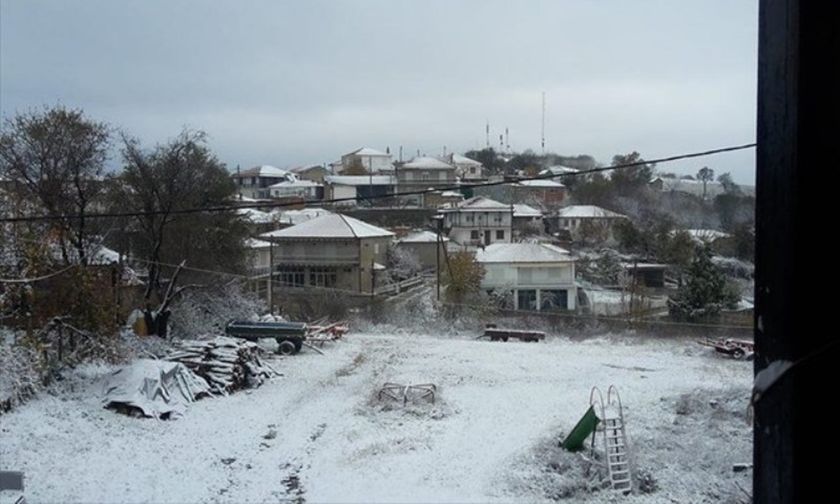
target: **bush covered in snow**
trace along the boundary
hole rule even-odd
[[[0,414],[7,412],[33,395],[41,387],[41,372],[39,368],[40,359],[38,355],[32,348],[14,343],[0,337]]]
[[[261,313],[266,311],[264,304],[253,294],[246,291],[244,285],[238,282],[233,282],[215,287],[185,291],[180,299],[173,303],[171,320],[172,328],[172,334],[177,337],[194,339],[206,334],[224,335],[224,328],[230,319],[254,319]]]

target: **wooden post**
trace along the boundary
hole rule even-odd
[[[273,246],[273,242],[268,242],[270,243],[269,252],[269,270],[267,288],[267,301],[269,309],[269,314],[273,315],[273,279],[274,267]]]
[[[814,272],[811,265],[832,265],[823,235],[809,230],[811,219],[825,213],[818,205],[832,201],[804,194],[820,188],[833,192],[835,170],[819,169],[837,158],[836,133],[838,83],[838,25],[834,2],[802,2],[798,0],[762,0],[759,13],[756,201],[755,372],[759,373],[773,362],[786,361],[797,363],[758,399],[754,407],[754,458],[753,497],[755,503],[786,503],[819,501],[807,495],[821,496],[834,493],[836,476],[825,477],[837,465],[811,453],[836,454],[837,439],[829,415],[815,409],[816,402],[805,394],[819,392],[823,401],[831,401],[836,376],[826,380],[824,376],[838,361],[837,333],[833,330],[803,330],[812,322],[836,310],[833,296],[806,296],[807,292],[818,292],[817,283],[825,284],[826,278]]]

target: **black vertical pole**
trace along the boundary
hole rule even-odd
[[[835,455],[838,439],[830,415],[819,414],[805,394],[816,391],[827,395],[822,400],[831,401],[836,377],[826,381],[820,376],[837,363],[836,329],[804,330],[816,315],[832,313],[833,297],[808,296],[821,280],[809,264],[831,264],[823,235],[811,232],[810,219],[819,215],[821,210],[812,207],[827,200],[804,196],[818,187],[836,188],[828,179],[836,176],[833,169],[820,167],[837,158],[836,135],[838,80],[838,26],[834,2],[802,2],[798,0],[761,0],[759,16],[758,93],[757,115],[756,278],[755,330],[756,348],[755,373],[759,373],[776,360],[797,363],[756,402],[754,421],[754,503],[814,502],[805,494],[824,495],[834,492],[836,476],[823,478],[820,470],[829,471],[837,466],[808,451]]]

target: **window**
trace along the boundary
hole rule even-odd
[[[518,290],[517,293],[517,309],[522,310],[530,310],[535,311],[537,308],[537,290]]]
[[[540,294],[541,310],[566,310],[568,307],[568,294],[567,290],[542,290]]]
[[[301,267],[290,267],[279,270],[280,282],[285,286],[305,286],[305,270]]]
[[[310,285],[326,287],[334,287],[337,283],[337,273],[335,269],[329,268],[310,268]]]
[[[505,234],[504,230],[497,230],[496,233],[496,239],[499,240],[504,240],[505,238]]]
[[[471,230],[471,234],[470,236],[472,240],[478,240],[479,238],[479,231],[477,230]]]
[[[466,216],[466,221],[469,223],[473,223],[474,221],[474,215],[471,213],[467,213]]]

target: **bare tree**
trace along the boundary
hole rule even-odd
[[[122,135],[125,169],[112,183],[112,201],[116,208],[127,209],[137,214],[130,222],[139,235],[138,251],[148,269],[148,282],[144,297],[144,311],[150,332],[165,337],[169,304],[182,289],[173,289],[176,279],[182,272],[184,261],[207,268],[221,268],[222,264],[229,273],[243,269],[245,255],[243,243],[246,233],[245,226],[233,211],[179,214],[179,210],[222,205],[231,200],[235,193],[235,187],[226,169],[205,144],[206,136],[203,132],[184,130],[174,139],[149,151],[143,151],[138,140]],[[176,263],[181,263],[167,282],[162,273]],[[155,300],[160,304],[155,311],[150,307]]]
[[[49,217],[45,231],[55,237],[65,264],[78,263],[85,265],[89,260],[87,250],[93,233],[87,215],[96,204],[103,190],[102,177],[109,147],[109,129],[107,125],[87,119],[81,110],[72,110],[58,106],[40,111],[21,113],[6,121],[0,134],[0,172],[10,180],[13,189],[25,193],[17,196],[29,201],[28,210],[37,213],[43,213]]]

